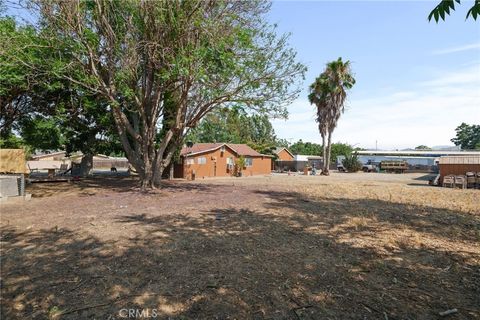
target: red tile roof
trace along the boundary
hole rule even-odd
[[[227,146],[231,147],[238,155],[243,156],[262,156],[262,154],[261,154],[245,144],[227,144]]]
[[[191,148],[183,147],[181,151],[182,156],[189,154],[193,154],[202,153],[215,150],[219,148],[224,145],[228,147],[238,155],[241,156],[269,156],[267,155],[263,155],[259,153],[247,145],[245,144],[240,144],[218,143],[195,143]]]

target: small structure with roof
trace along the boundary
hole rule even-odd
[[[275,161],[272,161],[272,170],[282,171],[286,168],[288,168],[293,167],[293,163],[295,159],[295,157],[287,148],[283,147],[278,147],[274,149],[274,154],[276,158]]]
[[[25,157],[25,153],[23,149],[0,149],[0,198],[2,201],[10,197],[26,196],[25,189],[25,175],[28,174]]]
[[[275,147],[274,153],[277,157],[277,161],[293,161],[295,157],[287,148],[283,147],[277,147],[276,149]]]
[[[466,184],[468,176],[476,177],[480,179],[480,156],[476,156],[445,156],[440,158],[438,163],[439,169],[439,178],[440,184],[444,184],[447,180],[444,178],[449,177],[449,178],[453,177],[457,179],[464,176]],[[472,183],[480,188],[480,181],[479,179],[478,184],[476,180]]]
[[[264,175],[271,173],[271,168],[272,156],[261,154],[245,144],[209,143],[197,143],[190,147],[185,147],[181,150],[179,163],[175,165],[174,176],[177,178],[185,178],[190,179],[208,177],[218,177],[233,176],[237,174],[239,170],[238,166],[240,157],[244,159],[244,166],[240,170],[243,176]]]

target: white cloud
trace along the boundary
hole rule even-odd
[[[454,53],[471,50],[478,49],[480,49],[480,41],[479,43],[475,43],[461,46],[454,47],[438,50],[433,52],[434,55],[438,55]]]
[[[390,149],[413,147],[422,144],[431,146],[451,144],[450,140],[455,134],[454,130],[461,122],[474,123],[480,123],[480,64],[416,84],[412,83],[410,87],[392,94],[383,94],[380,90],[375,97],[367,99],[356,99],[353,95],[349,103],[349,107],[340,120],[337,128],[334,133],[333,140],[346,142],[368,148],[374,147],[377,140],[379,148]],[[274,127],[279,137],[286,138],[301,139],[305,141],[320,142],[320,136],[316,125],[314,108],[305,100],[297,100],[290,108],[290,119],[286,121],[274,121]]]

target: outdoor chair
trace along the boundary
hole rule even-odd
[[[476,176],[474,172],[468,172],[466,173],[467,181],[467,188],[475,188],[476,180]]]
[[[456,176],[455,177],[455,188],[459,187],[459,188],[463,189],[467,188],[467,177],[463,175],[458,175]]]
[[[448,176],[444,176],[442,186],[444,187],[453,188],[455,184],[455,177],[452,175],[446,175]]]

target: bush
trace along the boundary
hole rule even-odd
[[[345,169],[349,172],[356,172],[361,170],[363,165],[362,164],[358,159],[358,157],[356,153],[349,155],[345,155],[345,159],[343,159],[342,163]]]

